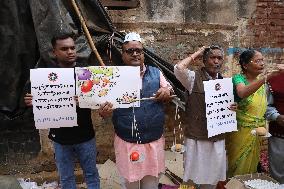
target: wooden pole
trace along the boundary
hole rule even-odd
[[[92,50],[95,54],[101,66],[105,66],[105,64],[104,64],[102,59],[96,48],[92,38],[90,34],[85,21],[75,1],[76,0],[71,0],[73,6],[77,15],[78,16],[83,28],[85,34],[88,40],[90,46]]]

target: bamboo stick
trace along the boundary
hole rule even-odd
[[[102,59],[96,48],[92,38],[90,34],[85,21],[77,5],[75,0],[71,0],[73,6],[77,15],[78,16],[83,28],[85,34],[88,40],[90,46],[92,50],[95,54],[101,66],[105,66],[105,64],[104,64]]]

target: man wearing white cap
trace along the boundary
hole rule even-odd
[[[125,36],[125,39],[122,48],[122,59],[125,65],[130,66],[140,66],[141,70],[142,85],[141,98],[155,97],[154,100],[140,101],[140,107],[134,108],[122,109],[118,108],[113,111],[112,119],[115,131],[114,145],[116,158],[116,164],[119,172],[123,179],[123,188],[132,189],[158,189],[159,178],[159,174],[165,170],[165,163],[164,150],[165,140],[163,136],[163,130],[165,118],[163,102],[170,100],[170,91],[171,87],[159,69],[144,64],[144,53],[140,35],[136,33],[130,33]],[[109,116],[111,109],[111,104],[106,104],[105,106],[100,108],[99,112],[102,117]],[[136,126],[133,132],[133,122]]]

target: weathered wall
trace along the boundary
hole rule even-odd
[[[116,25],[118,30],[125,31],[137,31],[144,37],[146,46],[152,49],[162,57],[170,62],[175,63],[179,60],[198,49],[201,45],[220,44],[226,49],[241,46],[248,47],[253,41],[252,37],[246,38],[248,30],[248,22],[254,16],[259,3],[254,0],[221,0],[217,1],[211,0],[179,0],[171,1],[159,0],[155,1],[147,0],[141,0],[139,8],[127,10],[115,10],[109,11],[111,18]],[[224,67],[225,75],[230,75],[239,70],[236,63],[231,62],[236,60],[231,56],[228,56]]]
[[[233,25],[223,25],[199,23],[200,24],[184,23],[179,24],[175,23],[118,23],[115,25],[122,31],[128,32],[129,31],[135,31],[141,34],[141,35],[144,40],[144,45],[156,53],[165,60],[173,64],[182,59],[193,53],[200,47],[204,45],[217,44],[221,45],[224,49],[228,49],[229,47],[234,46],[234,34],[238,27]],[[224,70],[229,71],[230,63],[225,60]]]
[[[252,13],[256,7],[256,0],[190,0],[154,0],[156,1],[148,0],[140,0],[140,7],[135,9],[123,10],[109,11],[112,19],[114,23],[118,23],[125,22],[123,23],[136,22],[145,22],[180,23],[196,23],[201,22],[205,23],[226,24],[234,24],[239,18],[244,17],[250,17]]]

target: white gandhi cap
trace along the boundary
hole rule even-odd
[[[141,42],[142,41],[140,35],[134,32],[130,32],[132,33],[129,33],[126,35],[124,40],[123,43],[131,41],[137,41]]]

